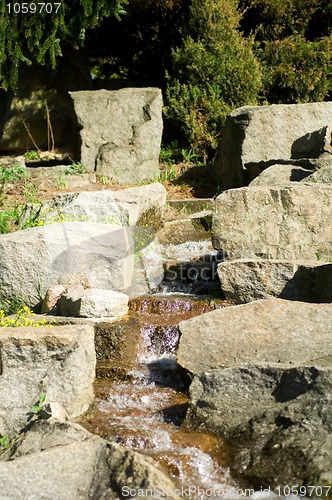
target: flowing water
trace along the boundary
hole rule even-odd
[[[234,497],[237,486],[231,478],[228,471],[229,459],[229,447],[226,441],[209,434],[189,430],[183,424],[188,402],[186,388],[177,368],[175,355],[179,339],[178,323],[183,320],[226,305],[224,301],[205,296],[197,298],[195,285],[201,280],[196,279],[194,284],[190,282],[192,295],[158,294],[130,301],[130,319],[111,327],[112,339],[120,334],[123,348],[118,350],[114,349],[111,359],[99,362],[97,372],[101,376],[95,382],[96,406],[94,413],[83,425],[93,432],[133,449],[138,450],[153,457],[166,469],[180,487],[186,488],[190,487],[190,497],[208,497],[208,491],[221,492],[224,497]],[[178,252],[183,257],[184,249],[170,249],[173,253]],[[164,292],[169,284],[166,279],[160,288]],[[205,246],[203,250],[204,256],[208,253]],[[177,262],[173,254],[172,263]]]

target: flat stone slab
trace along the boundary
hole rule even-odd
[[[151,183],[151,184],[119,190],[120,191],[105,190],[85,191],[61,194],[39,204],[28,205],[21,219],[22,223],[28,219],[44,224],[53,224],[61,222],[83,222],[124,225],[124,226],[149,225],[154,228],[158,228],[162,217],[162,213],[166,203],[166,189],[159,183]]]
[[[332,264],[318,261],[293,261],[258,259],[252,260],[240,259],[236,260],[223,262],[218,265],[218,273],[223,293],[226,298],[238,304],[250,302],[254,300],[278,297],[285,299],[317,303],[332,303]]]
[[[198,241],[210,239],[211,235],[212,211],[210,210],[205,210],[197,213],[191,214],[184,218],[165,222],[162,228],[158,232],[158,238],[161,244],[166,245],[171,244],[176,245],[188,242],[189,241]]]
[[[41,395],[46,394],[46,402],[57,402],[63,406],[70,418],[75,418],[87,410],[94,398],[93,385],[95,370],[94,330],[92,326],[70,325],[68,326],[40,327],[6,327],[0,328],[0,355],[1,363],[0,386],[0,435],[6,435],[19,430],[27,424],[27,415],[33,406],[39,399]]]
[[[302,364],[315,364],[319,358],[332,356],[331,334],[332,328],[332,304],[312,304],[275,299],[260,300],[247,304],[230,307],[213,311],[179,323],[181,335],[177,358],[178,364],[192,374],[196,374],[213,369],[230,367],[250,363],[282,363],[291,366]]]

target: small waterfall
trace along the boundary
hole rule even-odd
[[[217,267],[219,263],[223,261],[223,253],[212,248],[210,241],[200,241],[198,242],[189,242],[178,245],[169,245],[163,247],[163,256],[165,264],[164,278],[159,286],[159,292],[167,294],[176,293],[199,295],[216,295],[221,293],[219,280],[217,274]]]
[[[179,322],[206,312],[229,305],[225,300],[213,298],[214,289],[220,294],[216,272],[217,264],[222,260],[220,255],[212,249],[210,243],[206,241],[163,247],[165,275],[157,293],[131,300],[129,305],[130,317],[126,322],[109,326],[111,342],[117,339],[122,349],[114,347],[106,350],[110,356],[119,354],[114,365],[128,366],[123,377],[100,378],[96,383],[96,391],[98,407],[90,421],[83,425],[104,437],[136,450],[149,454],[165,467],[178,485],[184,489],[191,498],[202,498],[210,496],[204,493],[209,490],[223,492],[222,496],[232,498],[236,486],[228,474],[229,452],[227,442],[205,433],[189,431],[182,425],[188,404],[187,393],[176,363],[176,352],[180,337]],[[127,360],[126,353],[133,358]]]

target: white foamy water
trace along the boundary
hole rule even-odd
[[[211,242],[207,240],[197,242],[191,241],[177,245],[172,244],[163,246],[162,251],[162,255],[165,261],[176,261],[180,262],[185,261],[191,261],[199,258],[206,255],[212,255],[216,256],[219,252],[213,248]]]

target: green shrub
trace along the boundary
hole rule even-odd
[[[331,96],[332,90],[332,37],[327,37],[314,42],[306,41],[303,36],[296,35],[281,40],[268,42],[259,50],[259,56],[261,60],[264,76],[264,94],[269,103],[293,103],[321,101]]]
[[[291,103],[320,101],[331,98],[332,90],[332,85],[331,81],[332,69],[331,47],[332,43],[331,28],[332,3],[328,0],[240,0],[241,6],[244,12],[241,22],[245,35],[255,34],[255,53],[261,64],[263,72],[263,97],[270,103]]]
[[[173,50],[173,70],[168,76],[168,85],[166,91],[166,115],[179,124],[180,131],[185,137],[187,147],[206,160],[216,148],[226,116],[232,109],[247,104],[256,104],[261,85],[261,71],[253,53],[251,40],[243,38],[238,29],[240,18],[236,0],[192,0],[190,8],[187,33],[184,34],[183,45]]]
[[[318,9],[323,4],[322,0],[240,0],[240,4],[244,12],[241,22],[241,26],[244,30],[245,34],[255,33],[256,40],[275,40],[285,38],[292,35],[297,34],[305,35],[310,27],[312,16],[314,16]]]

